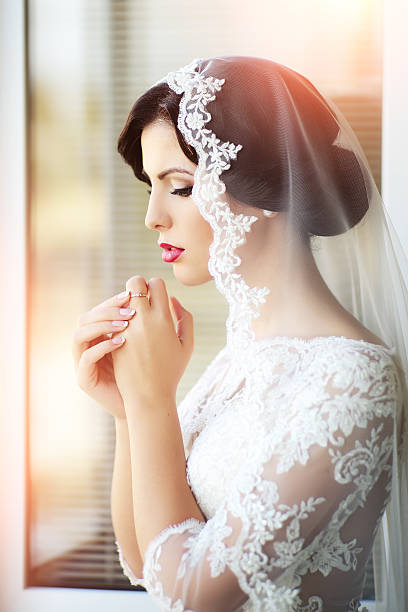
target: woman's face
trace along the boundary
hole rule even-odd
[[[172,262],[174,275],[182,283],[188,285],[196,285],[205,283],[213,278],[208,271],[209,247],[213,239],[213,233],[210,225],[201,215],[190,194],[194,183],[194,173],[197,166],[186,157],[179,145],[174,127],[170,123],[163,120],[156,120],[143,129],[141,139],[143,170],[152,185],[145,221],[145,226],[158,232],[158,244],[166,243],[185,250]],[[167,251],[158,247],[158,257]]]

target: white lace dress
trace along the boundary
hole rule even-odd
[[[134,576],[116,543],[122,568],[132,584],[142,584],[163,610],[203,612],[254,611],[351,612],[359,609],[366,564],[381,517],[389,499],[392,468],[392,439],[401,405],[401,385],[391,348],[339,336],[307,339],[280,337],[254,342],[242,355],[224,346],[178,407],[186,454],[188,482],[207,522],[191,519],[167,528],[151,541],[146,553],[142,579]]]

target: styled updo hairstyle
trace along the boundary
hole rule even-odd
[[[331,109],[318,91],[305,77],[285,66],[263,58],[232,56],[202,60],[199,67],[200,73],[211,62],[207,75],[226,80],[215,99],[206,105],[212,119],[205,125],[222,141],[243,145],[229,169],[220,174],[228,194],[240,202],[260,209],[274,211],[288,211],[290,201],[290,221],[304,243],[309,245],[311,236],[331,236],[343,233],[360,221],[368,209],[370,193],[370,181],[363,174],[358,160],[354,152],[333,144],[339,132],[339,127]],[[174,92],[164,81],[152,87],[139,97],[131,110],[118,142],[118,151],[139,180],[151,184],[142,172],[141,132],[148,124],[157,119],[165,119],[173,124],[181,148],[188,159],[198,165],[197,153],[186,141],[177,126],[179,105],[182,95]]]

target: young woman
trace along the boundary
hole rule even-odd
[[[408,298],[405,260],[394,255],[399,243],[356,137],[338,109],[303,76],[277,62],[255,57],[226,56],[194,61],[153,85],[134,105],[119,140],[119,151],[137,178],[151,186],[145,226],[157,232],[157,243],[181,284],[196,285],[213,281],[229,303],[226,344],[177,408],[175,401],[177,386],[193,351],[193,317],[173,296],[169,297],[163,279],[134,276],[126,282],[127,293],[113,297],[80,316],[73,346],[80,386],[115,417],[117,439],[112,489],[112,516],[120,562],[131,583],[143,585],[163,610],[206,612],[245,610],[350,612],[359,609],[366,568],[376,534],[387,524],[387,605],[389,610],[404,610],[407,586],[398,564],[406,558],[406,543],[401,541],[403,497],[406,487],[406,447]]]

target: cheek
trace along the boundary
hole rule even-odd
[[[209,224],[205,223],[204,222],[201,226],[200,230],[202,238],[203,246],[204,244],[208,247],[209,247],[213,240],[213,233],[211,228]]]
[[[213,280],[208,270],[209,251],[209,247],[213,240],[213,232],[209,223],[208,224],[198,211],[192,211],[190,208],[183,217],[185,235],[188,236],[187,249],[190,249],[190,254],[186,261],[188,265],[174,266],[174,273],[177,279],[182,283],[186,285],[199,285],[207,282]]]
[[[209,246],[213,240],[213,232],[209,223],[197,212],[191,217],[189,226],[193,235],[194,232],[195,242],[199,242],[202,246]]]
[[[186,236],[187,242],[186,242],[194,255],[194,259],[197,265],[203,264],[206,270],[209,256],[209,248],[213,240],[213,231],[210,224],[204,218],[199,211],[198,206],[193,200],[189,198],[182,210],[180,218],[183,228],[183,235]]]

